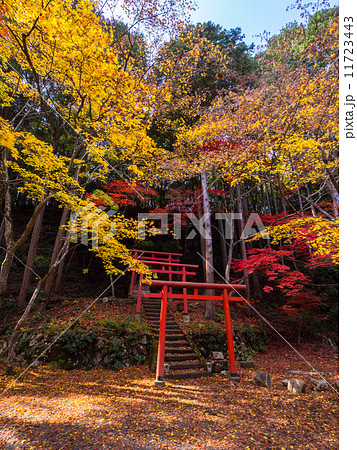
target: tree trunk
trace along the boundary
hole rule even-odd
[[[307,183],[306,182],[305,187],[306,187],[307,197],[310,198],[311,194],[311,192]],[[311,209],[311,210],[313,217],[316,217],[316,210],[314,206],[315,205],[310,205]]]
[[[113,281],[113,277],[111,273],[109,276],[110,277],[111,289],[112,297],[114,298],[116,297],[115,292],[115,287]]]
[[[299,203],[300,211],[304,210],[303,209],[303,205],[301,196],[299,186],[297,189]]]
[[[9,251],[7,251],[5,257],[1,266],[0,277],[0,306],[2,305],[2,301],[4,296],[6,292],[8,279],[13,260],[13,256],[15,255]]]
[[[20,293],[18,299],[18,303],[21,305],[25,302],[26,294],[30,284],[32,271],[33,266],[37,251],[38,240],[40,235],[45,208],[44,206],[40,212],[36,219],[33,230],[29,249],[26,264],[25,270],[21,287]]]
[[[243,215],[243,206],[241,192],[240,184],[238,183],[236,187],[237,199],[237,212],[241,214],[241,218],[238,221],[238,229],[239,239],[241,258],[246,261],[247,260],[247,256],[246,243],[245,239],[241,239],[245,223]],[[249,301],[251,295],[250,288],[249,276],[247,270],[244,270],[244,281],[247,287],[246,292],[246,296]]]
[[[209,196],[208,191],[207,176],[206,172],[201,174],[201,179],[203,194],[203,213],[207,215],[208,219],[205,223],[206,237],[204,241],[206,251],[205,254],[205,281],[209,283],[214,283],[213,252],[212,234],[212,230],[210,212]],[[206,319],[212,320],[214,316],[214,312],[215,310],[213,301],[206,301]],[[214,291],[210,290],[207,290],[207,295],[214,295]]]
[[[271,184],[271,190],[273,201],[275,212],[275,214],[278,214],[279,211],[278,210],[277,202],[275,194],[274,188]]]
[[[338,219],[339,217],[339,196],[338,192],[335,187],[331,182],[328,182],[328,185],[332,199],[333,203],[334,211],[334,215],[335,219]]]
[[[260,299],[262,298],[262,293],[258,276],[255,272],[251,276],[253,284],[254,290],[254,295]],[[243,209],[247,210],[248,212],[249,207],[248,209],[247,197],[243,195],[242,199],[243,205]],[[252,242],[247,242],[247,249],[249,250],[253,248],[253,246]]]
[[[0,245],[2,245],[3,237],[4,239],[5,227],[5,218],[3,218],[1,222],[0,229]]]
[[[18,321],[11,336],[8,348],[8,354],[6,364],[6,370],[9,375],[13,372],[13,365],[15,356],[16,344],[18,336],[22,326],[26,320],[35,301],[38,295],[45,283],[48,278],[53,272],[57,267],[65,256],[66,252],[61,255],[61,250],[58,254],[58,259],[50,267],[46,275],[38,282],[29,302],[26,307],[21,317]]]
[[[206,263],[205,265],[206,257],[206,247],[204,238],[200,232],[199,234],[200,240],[201,254],[204,260],[203,263],[203,275],[205,281],[206,279]],[[201,204],[199,209],[200,213],[200,220],[203,214],[203,209]]]
[[[12,209],[11,196],[9,184],[9,178],[7,160],[8,154],[8,150],[4,149],[2,155],[2,176],[4,196],[3,216],[4,220],[4,234],[6,253],[0,271],[0,307],[2,304],[3,298],[6,292],[9,275],[15,253],[26,241],[31,232],[38,215],[46,203],[49,197],[47,197],[39,203],[27,224],[23,232],[18,240],[14,242],[13,239],[13,230]]]
[[[233,254],[234,243],[235,227],[234,221],[232,218],[231,225],[231,239],[230,239],[228,252],[227,261],[225,268],[225,275],[224,273],[226,283],[230,283],[230,267],[232,262]],[[232,203],[232,210],[234,210],[234,199]]]
[[[263,214],[266,214],[267,212],[267,208],[265,196],[265,192],[263,184],[260,184],[260,190],[262,206]]]
[[[219,226],[220,238],[222,253],[222,260],[224,271],[224,273],[228,262],[227,251],[227,249],[225,237],[223,224],[223,220],[219,218],[218,222]]]
[[[55,276],[54,291],[52,291],[56,294],[58,294],[59,291],[61,286],[63,275],[65,264],[66,259],[64,258],[61,262],[58,268],[56,278]],[[69,244],[69,239],[66,239],[66,247],[65,252],[68,253],[70,242]]]
[[[268,212],[271,215],[272,214],[271,201],[270,202],[269,190],[268,190],[266,185],[264,183],[263,187],[264,185],[264,191],[266,196]]]
[[[3,211],[4,219],[4,235],[6,252],[5,257],[1,266],[0,275],[0,307],[5,294],[9,275],[14,256],[14,253],[10,250],[13,245],[13,222],[11,216],[11,196],[9,187],[8,183],[9,179],[8,173],[7,158],[8,150],[4,149],[3,154],[2,160],[3,165],[4,189],[5,190],[4,197],[4,207]]]
[[[283,212],[286,213],[287,211],[286,204],[283,194],[281,198]]]
[[[224,272],[225,281],[226,283],[230,283],[230,270],[233,257],[233,254],[235,239],[236,232],[234,220],[232,219],[230,226],[231,226],[231,238],[229,242],[228,250],[227,261],[225,268],[225,274]],[[234,214],[235,202],[234,194],[235,190],[234,187],[231,191],[231,214]]]
[[[69,217],[70,212],[68,208],[64,208],[60,222],[59,227],[56,238],[52,254],[50,266],[52,266],[57,259],[60,250],[62,246],[64,235],[65,237],[65,231],[63,227],[67,222]],[[53,292],[55,277],[55,271],[52,271],[50,275],[47,278],[44,288],[44,292],[47,298],[47,301],[50,301]]]
[[[39,203],[20,237],[17,241],[13,242],[13,224],[11,218],[10,193],[6,192],[5,197],[4,213],[5,221],[5,238],[6,252],[4,260],[1,266],[0,275],[0,305],[1,307],[1,302],[6,291],[8,279],[12,263],[16,252],[26,241],[33,228],[36,220],[42,209],[48,201],[48,197],[47,197]]]

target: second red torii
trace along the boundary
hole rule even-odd
[[[148,261],[162,261],[171,263],[172,262],[180,262],[180,257],[184,256],[181,253],[163,252],[152,250],[145,250],[129,249],[129,251],[133,253],[133,257],[140,260],[144,259]],[[136,272],[132,271],[130,287],[129,291],[129,295],[132,295],[134,290],[135,278]]]
[[[188,272],[187,269],[197,269],[198,265],[189,264],[181,263],[174,263],[154,261],[139,260],[144,264],[155,266],[160,266],[162,269],[153,269],[153,272],[165,274],[169,274],[170,282],[172,281],[172,275],[182,275],[182,282],[186,282],[186,276],[191,275],[196,275],[196,272]],[[143,275],[140,273],[139,280],[136,314],[140,314],[141,308],[142,286]],[[183,288],[183,294],[178,298],[182,298],[184,301],[184,314],[188,316],[187,299],[187,292],[186,288]],[[158,295],[153,293],[148,293],[147,297],[148,296],[154,298]],[[174,268],[180,269],[182,270],[171,270]]]

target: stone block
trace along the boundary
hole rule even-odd
[[[264,387],[271,388],[271,377],[269,373],[264,371],[259,370],[254,374],[253,379],[253,383],[258,386],[262,386]]]
[[[212,354],[212,359],[215,360],[224,360],[224,356],[222,352],[213,351]]]
[[[305,382],[303,380],[299,379],[291,378],[293,379],[289,379],[288,383],[288,387],[287,385],[289,392],[290,392],[294,394],[300,394],[304,392],[305,392],[306,388]]]
[[[255,364],[254,361],[240,361],[240,366],[243,368],[255,368]]]
[[[313,389],[316,391],[328,390],[329,388],[329,387],[328,383],[324,380],[319,380],[311,378],[311,381],[313,385]]]

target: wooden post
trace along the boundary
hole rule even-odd
[[[168,293],[168,288],[165,284],[162,289],[161,309],[160,320],[160,326],[159,339],[157,360],[157,364],[155,386],[161,387],[165,386],[164,375],[164,360],[165,350],[166,328],[167,301]]]
[[[134,286],[135,280],[135,276],[136,272],[134,270],[132,271],[131,280],[129,294],[129,295],[133,295]],[[134,253],[134,257],[136,260],[137,256],[137,252]]]
[[[171,253],[168,258],[169,265],[170,264],[171,264],[172,260]],[[169,281],[172,281],[172,275],[170,272],[169,277]],[[169,292],[171,295],[172,291],[172,287],[169,288]],[[169,270],[173,269],[172,268],[171,265],[170,265],[169,266]]]
[[[184,314],[188,315],[187,298],[186,299],[187,292],[187,288],[185,288],[183,289],[184,297]],[[182,269],[182,280],[185,284],[186,282],[186,269],[184,266]]]
[[[189,323],[190,321],[190,317],[188,313],[187,298],[186,299],[187,291],[187,287],[183,288],[184,300],[184,305],[183,322],[185,323]],[[182,269],[182,280],[185,284],[186,282],[186,269],[184,266]]]
[[[235,381],[239,381],[239,376],[237,372],[234,349],[233,337],[231,321],[229,305],[229,299],[227,289],[223,289],[223,302],[225,317],[226,329],[228,349],[229,356],[230,374],[230,378]]]
[[[139,278],[138,293],[137,298],[137,302],[136,315],[140,315],[141,310],[141,306],[142,290],[142,283],[141,283],[143,278],[143,274],[140,274]]]

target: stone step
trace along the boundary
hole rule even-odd
[[[195,352],[191,349],[193,348],[181,349],[183,350],[179,353],[173,349],[168,349],[166,352],[166,345],[165,347],[165,354],[170,355],[168,356],[174,355],[178,356],[195,355],[197,356]]]
[[[183,335],[173,334],[166,334],[166,341],[182,341],[183,339]],[[154,333],[154,336],[157,337],[158,340],[159,336],[159,335]]]
[[[178,335],[179,334],[181,335],[182,333],[180,328],[174,325],[170,325],[165,327],[166,332],[169,331],[176,331]],[[151,325],[152,330],[156,333],[158,334],[160,331],[160,326]]]
[[[171,330],[167,330],[166,328],[166,336],[171,336],[173,335],[178,336],[180,332],[180,330],[175,330],[177,329]],[[159,337],[159,331],[154,331],[154,333],[153,333],[155,337]],[[183,336],[181,335],[180,335],[181,337]]]
[[[177,341],[171,341],[167,342],[167,347],[171,348],[174,347],[183,347],[188,345],[186,340],[181,339],[183,340]],[[189,348],[192,350],[190,346]]]
[[[179,334],[181,333],[181,329],[177,326],[173,326],[174,325],[170,326],[166,326],[166,332],[171,331],[175,331]],[[160,326],[152,326],[153,331],[158,332],[160,331]]]
[[[191,361],[196,360],[198,361],[197,355],[193,353],[186,353],[188,354],[176,355],[168,354],[166,355],[165,353],[165,361]]]
[[[179,330],[166,330],[166,337],[169,336],[171,340],[171,336],[179,336],[181,341],[182,340],[184,339],[184,338],[182,334],[181,335]],[[153,334],[156,339],[159,340],[159,331],[153,331]]]
[[[169,324],[167,321],[166,323],[166,329],[168,328],[172,328],[174,327],[179,328],[179,326],[174,322],[170,321]],[[150,322],[150,325],[153,327],[160,328],[160,324],[161,325],[159,321],[154,321],[156,322]]]
[[[167,378],[176,379],[192,379],[207,376],[209,375],[203,367],[197,356],[193,351],[191,347],[185,339],[179,327],[170,314],[168,313],[166,323],[165,356],[165,362],[170,363],[170,371]],[[149,322],[155,338],[159,340],[161,308],[161,302],[151,302],[145,301],[143,304],[145,314]]]
[[[178,347],[181,347],[185,344],[181,342],[183,341],[176,341],[170,340],[171,335],[168,339],[168,336],[166,336],[165,345],[165,349],[168,345],[170,347],[173,342],[180,342],[180,346]],[[157,341],[158,342],[159,342],[159,338],[154,336]],[[190,346],[189,349],[192,353],[193,351],[191,347]]]
[[[161,328],[160,327],[160,322],[158,321],[150,321],[150,325],[153,327]],[[169,321],[171,322],[166,322],[166,327],[170,327],[174,326],[178,327],[177,326],[176,322],[173,322]]]
[[[167,378],[170,379],[191,379],[203,377],[207,377],[208,375],[208,373],[204,371],[195,371],[189,372],[191,371],[185,371],[179,372],[174,371],[173,373],[169,374]]]
[[[167,328],[174,327],[179,328],[179,327],[176,322],[170,321],[165,323],[166,327]],[[160,327],[160,321],[150,321],[150,325],[153,327],[161,328]]]
[[[180,363],[170,364],[169,368],[170,372],[171,370],[175,371],[179,370],[194,369],[201,368],[202,366],[200,362],[189,362],[185,363]]]
[[[187,346],[184,350],[184,348],[180,348],[170,347],[165,346],[165,353],[176,354],[181,354],[192,353],[192,351],[191,347]]]
[[[181,330],[166,330],[166,336],[180,336],[180,340],[184,340],[185,339],[180,331]],[[157,331],[153,331],[153,334],[156,339],[159,339],[159,334],[160,336],[159,330]]]

